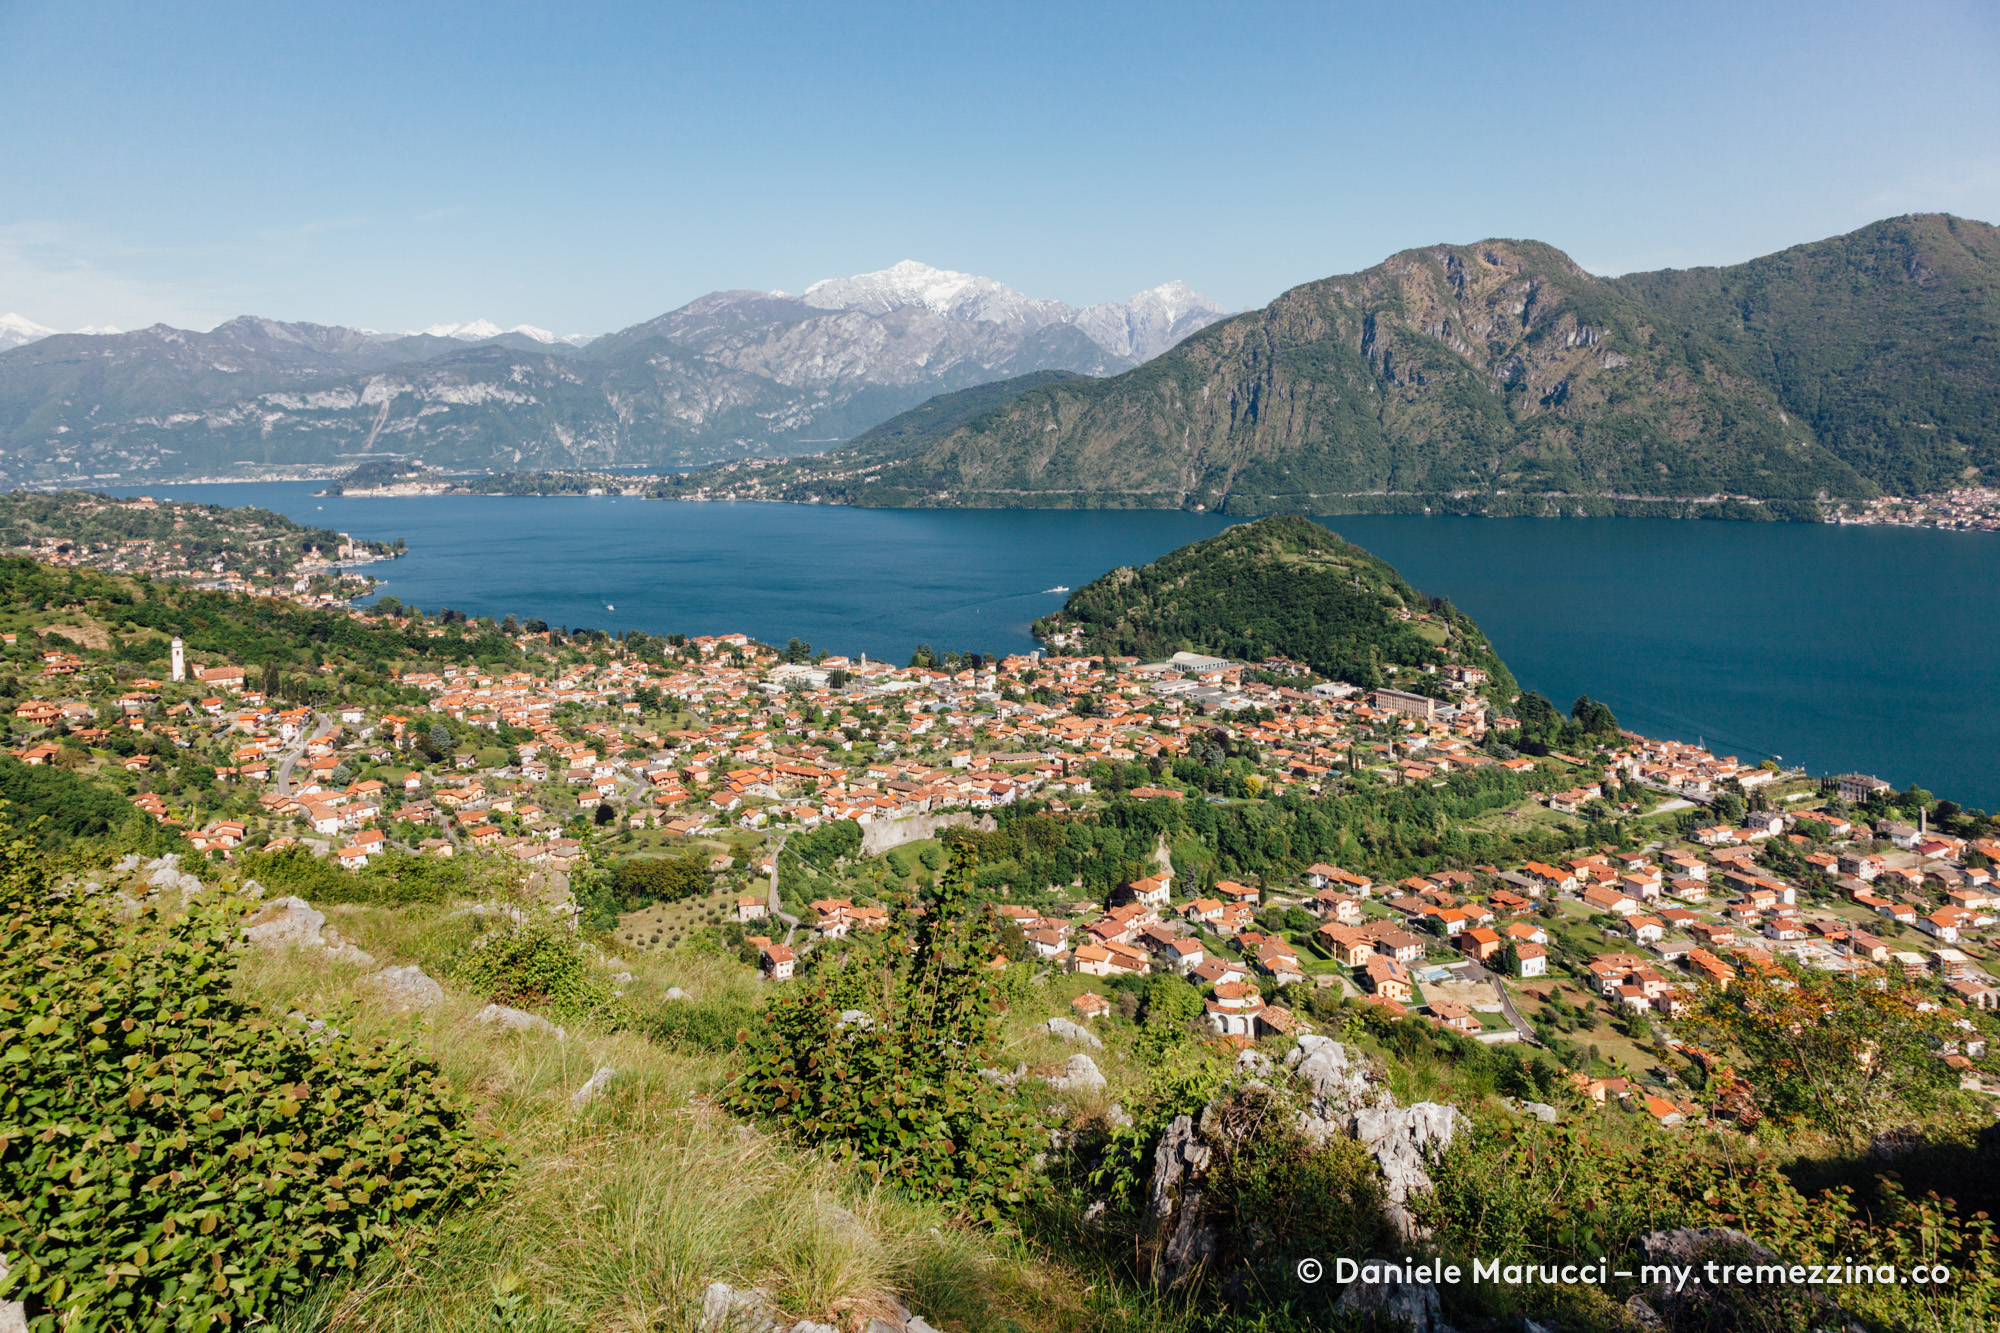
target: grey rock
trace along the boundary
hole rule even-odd
[[[1357,1281],[1348,1285],[1334,1304],[1335,1313],[1354,1315],[1393,1327],[1402,1326],[1414,1333],[1447,1333],[1448,1327],[1442,1320],[1439,1293],[1433,1283],[1397,1282],[1367,1284]]]
[[[1090,1056],[1079,1052],[1071,1056],[1066,1063],[1064,1074],[1045,1079],[1048,1086],[1059,1091],[1092,1089],[1106,1087],[1107,1081]]]
[[[1052,1017],[1042,1025],[1043,1030],[1061,1039],[1096,1049],[1102,1049],[1103,1043],[1095,1034],[1071,1020],[1061,1017]]]
[[[1129,1128],[1134,1124],[1133,1117],[1118,1103],[1114,1103],[1106,1113],[1106,1121],[1116,1128]]]
[[[838,1205],[822,1201],[817,1210],[820,1219],[829,1229],[851,1244],[860,1245],[870,1245],[874,1243],[874,1238],[865,1225],[852,1211]]]
[[[681,1001],[691,999],[688,993],[678,986],[668,988],[664,994],[663,999],[671,1001]]]
[[[254,879],[244,880],[238,891],[244,896],[254,899],[261,899],[266,891],[260,882]]]
[[[1642,1291],[1643,1304],[1657,1322],[1653,1327],[1724,1328],[1751,1325],[1775,1327],[1781,1318],[1788,1326],[1806,1312],[1800,1304],[1812,1306],[1813,1328],[1842,1328],[1846,1320],[1839,1308],[1818,1289],[1769,1286],[1710,1285],[1705,1278],[1706,1264],[1783,1265],[1781,1257],[1742,1232],[1730,1228],[1704,1227],[1647,1233],[1638,1239],[1640,1265],[1684,1267],[1693,1270],[1686,1284],[1658,1283]]]
[[[1358,1110],[1393,1108],[1396,1102],[1386,1087],[1371,1082],[1366,1063],[1334,1039],[1315,1035],[1300,1036],[1296,1048],[1286,1056],[1286,1064],[1309,1091],[1306,1103],[1299,1112],[1299,1129],[1314,1143],[1323,1143],[1336,1134],[1352,1133],[1351,1118]]]
[[[1385,1107],[1365,1108],[1353,1114],[1351,1134],[1373,1154],[1383,1177],[1385,1212],[1406,1242],[1423,1238],[1424,1233],[1405,1206],[1411,1196],[1432,1188],[1425,1167],[1426,1153],[1448,1147],[1457,1133],[1471,1124],[1454,1106],[1426,1102],[1406,1108]]]
[[[178,891],[187,895],[198,894],[203,890],[202,882],[196,877],[180,870],[180,856],[176,853],[171,853],[144,864],[143,868],[147,873],[145,882],[152,888],[163,891]]]
[[[1275,1065],[1268,1056],[1252,1048],[1247,1048],[1239,1053],[1236,1062],[1236,1068],[1240,1071],[1261,1079],[1268,1079],[1275,1071]]]
[[[0,1301],[0,1333],[28,1333],[28,1326],[25,1303],[21,1301]],[[4,1259],[0,1257],[0,1280],[4,1280],[10,1270]]]
[[[1535,1118],[1545,1123],[1557,1123],[1560,1118],[1560,1110],[1549,1104],[1509,1098],[1508,1105],[1522,1115]]]
[[[874,1023],[872,1017],[867,1011],[856,1009],[841,1011],[836,1026],[838,1030],[845,1030],[852,1027],[862,1031],[872,1030]]]
[[[1646,1330],[1663,1330],[1667,1328],[1666,1322],[1656,1310],[1641,1296],[1635,1294],[1626,1301],[1626,1309],[1640,1327]]]
[[[1155,1168],[1149,1191],[1148,1206],[1150,1220],[1162,1229],[1165,1241],[1153,1273],[1155,1282],[1164,1286],[1177,1285],[1213,1255],[1218,1245],[1215,1230],[1204,1218],[1203,1193],[1194,1183],[1211,1162],[1212,1150],[1202,1137],[1192,1116],[1178,1115],[1160,1139],[1155,1151]]]
[[[401,1007],[428,1010],[440,1004],[444,998],[442,987],[415,965],[385,968],[362,979],[363,984],[379,993],[385,1001]]]
[[[889,1317],[871,1319],[867,1327],[867,1333],[937,1333],[934,1327],[921,1317],[914,1315],[894,1296],[884,1294],[884,1298],[890,1307]]]
[[[325,947],[322,931],[327,918],[303,899],[287,895],[267,903],[248,919],[242,930],[249,941],[261,947],[275,949],[290,947],[302,949],[320,949]]]
[[[612,984],[621,985],[627,985],[633,982],[634,976],[630,971],[622,971],[614,974],[611,978]]]
[[[532,1032],[552,1034],[559,1039],[567,1037],[564,1029],[535,1014],[498,1004],[489,1004],[473,1016],[475,1022],[497,1026],[508,1032]]]
[[[703,1333],[784,1333],[786,1326],[780,1321],[769,1293],[761,1289],[738,1290],[718,1280],[710,1284],[704,1292],[700,1327]]]
[[[332,1026],[323,1018],[312,1018],[303,1012],[294,1010],[286,1016],[301,1024],[309,1035],[309,1044],[317,1045],[329,1040],[337,1039],[343,1035],[342,1031]]]
[[[790,1333],[840,1333],[835,1326],[807,1320],[802,1320],[792,1326]]]
[[[1748,1262],[1774,1264],[1781,1262],[1775,1253],[1753,1241],[1746,1233],[1729,1228],[1703,1227],[1651,1232],[1639,1237],[1641,1264],[1689,1266],[1701,1252],[1719,1245],[1745,1246],[1755,1257]]]
[[[618,1074],[616,1067],[605,1066],[597,1069],[590,1078],[570,1096],[571,1107],[580,1108],[601,1097]]]
[[[113,865],[112,872],[121,875],[131,874],[143,864],[143,858],[136,854],[128,854]]]
[[[344,939],[335,928],[328,926],[322,932],[322,941],[328,956],[336,961],[359,967],[374,967],[377,960],[370,954]]]

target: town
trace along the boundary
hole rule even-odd
[[[144,496],[121,498],[90,492],[66,491],[50,493],[16,492],[0,496],[0,551],[57,566],[169,580],[198,588],[279,596],[306,606],[337,608],[373,590],[376,581],[362,567],[402,554],[403,543],[357,541],[345,533],[303,526],[276,513],[250,508],[231,508]]]
[[[347,873],[429,857],[514,871],[571,912],[591,869],[698,856],[707,882],[691,901],[647,904],[604,924],[619,950],[733,949],[773,985],[784,985],[812,952],[878,928],[931,882],[944,844],[1024,826],[1091,828],[1132,807],[1160,807],[1159,838],[1139,858],[1058,881],[985,883],[985,898],[1010,927],[1013,957],[1058,981],[1080,1022],[1130,1016],[1133,983],[1170,973],[1199,988],[1209,1031],[1236,1044],[1313,1032],[1349,1003],[1493,1044],[1527,1043],[1554,1051],[1587,1102],[1636,1109],[1664,1128],[1754,1114],[1738,1080],[1675,1030],[1701,990],[1791,961],[1834,974],[1894,969],[1920,982],[1961,1036],[1939,1052],[1965,1089],[2000,1095],[1984,1060],[2000,992],[1987,966],[2000,918],[2000,834],[1981,817],[1861,774],[1823,779],[1602,726],[1569,749],[1530,754],[1504,743],[1518,724],[1479,695],[1485,673],[1449,662],[1403,688],[1356,689],[1277,657],[1252,664],[1185,652],[1157,662],[1046,651],[1001,656],[921,650],[910,665],[764,645],[741,633],[687,637],[566,632],[509,619],[470,627],[517,656],[513,670],[469,660],[409,667],[368,685],[327,663],[304,701],[256,666],[193,653],[177,638],[157,676],[41,629],[5,634],[15,760],[112,780],[145,816],[221,863],[299,850]],[[1368,852],[1253,873],[1182,853],[1192,810],[1447,792],[1480,792],[1459,833],[1474,852],[1417,869]],[[435,639],[466,629],[408,620],[390,601],[354,622]]]

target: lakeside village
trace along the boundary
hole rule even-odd
[[[305,527],[277,514],[252,508],[229,508],[143,496],[123,498],[83,492],[20,492],[0,497],[0,554],[23,556],[45,564],[172,581],[199,589],[280,597],[310,608],[340,609],[373,590],[377,581],[363,567],[402,555],[404,544],[358,541],[346,533]]]
[[[921,667],[771,648],[740,634],[668,639],[665,659],[645,660],[602,635],[584,652],[505,626],[535,669],[496,673],[469,662],[401,673],[393,707],[342,691],[330,665],[319,706],[285,706],[240,663],[190,661],[178,639],[162,680],[34,631],[5,635],[17,761],[88,771],[216,860],[297,846],[355,873],[389,857],[467,858],[519,868],[560,899],[588,868],[659,856],[706,867],[703,894],[622,915],[611,930],[620,949],[699,946],[733,954],[779,986],[820,942],[883,926],[900,895],[935,882],[940,838],[1026,816],[1088,823],[1116,802],[1188,807],[1445,785],[1457,773],[1496,769],[1519,776],[1518,794],[1468,825],[1571,852],[1387,879],[1320,861],[1279,878],[1182,878],[1162,843],[1151,872],[1093,895],[1074,883],[989,885],[1017,957],[1047,972],[1083,1021],[1132,1014],[1120,981],[1170,970],[1200,987],[1211,1031],[1235,1042],[1308,1031],[1345,996],[1488,1042],[1535,1042],[1555,1048],[1586,1098],[1673,1125],[1756,1113],[1741,1079],[1714,1069],[1697,1095],[1654,1052],[1713,1059],[1672,1034],[1697,989],[1791,957],[1825,971],[1903,970],[1955,1018],[1962,1038],[1943,1051],[1965,1088],[2000,1095],[1985,1058],[2000,996],[1991,961],[2000,943],[1995,829],[1944,801],[1934,806],[1942,832],[1885,782],[1859,774],[1824,780],[1611,729],[1574,753],[1518,754],[1493,741],[1478,669],[1445,664],[1417,691],[1319,682],[1281,658],[1249,665],[1183,653],[1161,663],[1062,654],[919,656]],[[816,837],[838,851],[807,864]],[[1616,820],[1624,849],[1601,842]]]
[[[1829,510],[1828,521],[1846,524],[1932,527],[1957,530],[2000,531],[2000,487],[1967,487],[1942,493],[1909,497],[1883,497],[1854,506],[1843,503]]]

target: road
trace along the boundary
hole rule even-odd
[[[335,724],[329,715],[313,713],[313,729],[299,740],[296,746],[282,758],[276,776],[276,790],[278,795],[287,797],[291,796],[291,774],[295,764],[313,742],[323,738],[332,730]]]
[[[768,910],[770,914],[784,922],[788,928],[783,944],[789,944],[800,923],[798,918],[783,912],[779,886],[779,865],[787,835],[780,835],[771,854],[772,870],[769,883]]]
[[[1469,960],[1462,967],[1463,971],[1471,973],[1475,979],[1482,976],[1490,982],[1500,1003],[1503,1014],[1523,1042],[1532,1045],[1541,1045],[1532,1028],[1518,1011],[1500,976],[1485,968],[1476,961]]]
[[[1500,1001],[1504,1015],[1526,1044],[1541,1045],[1532,1028],[1516,1008],[1499,975],[1488,973],[1489,979]]]

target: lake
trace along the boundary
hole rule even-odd
[[[1624,725],[1650,735],[1707,743],[1750,760],[1775,755],[1815,772],[1859,770],[1989,809],[2000,805],[2000,653],[1982,638],[2000,601],[2000,534],[1871,527],[1650,520],[1494,519],[1369,515],[1325,520],[1329,527],[1395,565],[1418,589],[1450,599],[1477,619],[1522,683],[1567,706],[1580,693],[1607,701]],[[542,618],[553,624],[694,634],[739,631],[781,645],[794,635],[823,650],[906,660],[916,644],[995,653],[1032,648],[1030,621],[1062,606],[1063,593],[1119,565],[1138,564],[1225,527],[1232,519],[1178,512],[869,510],[824,506],[669,502],[603,497],[314,498],[316,482],[152,487],[146,493],[270,509],[369,539],[406,539],[410,555],[373,569],[388,592],[425,609]]]

